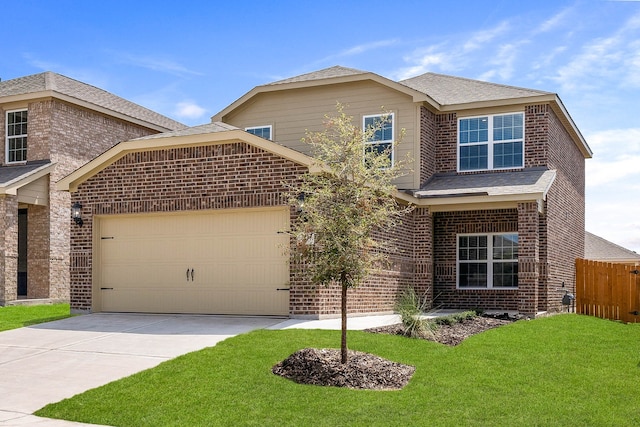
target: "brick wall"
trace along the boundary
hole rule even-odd
[[[400,224],[388,231],[377,233],[376,238],[387,243],[384,252],[389,261],[375,270],[358,287],[348,290],[347,309],[350,314],[363,313],[392,313],[399,296],[405,288],[412,287],[430,304],[432,300],[431,277],[431,253],[429,244],[423,244],[423,239],[431,234],[429,210],[423,208],[414,210],[405,216]],[[317,289],[319,313],[318,317],[337,317],[341,311],[340,301],[341,297],[340,286],[336,285]],[[315,316],[310,312],[292,312],[292,316]],[[415,233],[423,224],[428,227]]]
[[[245,143],[237,142],[227,144],[167,149],[128,154],[82,184],[72,197],[83,205],[84,227],[72,226],[71,271],[71,290],[72,308],[76,310],[87,310],[91,308],[92,230],[92,215],[202,210],[286,205],[286,183],[292,183],[306,172],[306,168]],[[295,271],[292,267],[291,296],[291,307],[314,306],[306,300],[313,297],[294,277]]]
[[[539,222],[538,206],[537,202],[526,202],[524,203],[519,203],[517,208],[518,222],[518,308],[519,313],[524,315],[535,316],[539,310],[539,248]]]
[[[436,142],[438,139],[436,123],[436,115],[425,107],[423,105],[420,110],[420,180],[421,186],[425,183],[432,177],[436,170],[436,156],[433,155],[436,151]]]
[[[519,207],[520,223],[516,219],[514,231],[520,227],[537,242],[537,258],[528,254],[520,267],[523,283],[527,283],[520,295],[529,294],[531,301],[537,300],[537,311],[557,311],[562,309],[560,302],[565,291],[575,292],[574,266],[575,258],[584,256],[584,157],[576,146],[549,104],[525,106],[525,167],[546,167],[557,170],[556,179],[548,193],[542,215],[533,206]],[[455,257],[448,245],[455,249],[455,239],[442,239],[436,225],[435,232],[435,246],[438,250],[434,257],[435,261],[434,282],[436,301],[461,307],[470,304],[486,307],[503,304],[518,310],[517,298],[508,295],[510,291],[503,291],[499,294],[483,291],[464,291],[454,292],[456,271]],[[457,168],[457,118],[455,113],[436,115],[436,173],[446,173],[455,172]],[[520,309],[529,312],[533,311],[533,306],[527,307],[521,298]],[[528,227],[534,223],[534,216],[537,216],[537,234]],[[445,214],[438,213],[436,223],[442,225]],[[538,285],[535,291],[528,286],[529,281]],[[449,213],[452,217],[461,216],[456,213]],[[478,211],[485,216],[491,212]]]
[[[436,143],[435,154],[430,155],[435,156],[435,173],[457,172],[457,117],[456,113],[448,113],[446,114],[439,114],[435,116],[436,134]]]
[[[556,179],[549,192],[546,207],[546,212],[547,266],[548,270],[547,281],[547,311],[562,311],[561,299],[565,292],[575,293],[575,258],[584,258],[585,212],[585,159],[564,128],[554,112],[548,107],[547,112],[549,124],[549,167],[557,170]]]
[[[78,192],[73,194],[73,200],[83,204],[84,227],[72,225],[71,276],[71,300],[73,310],[90,310],[92,302],[91,294],[92,278],[92,215],[201,210],[286,205],[287,184],[298,180],[307,168],[242,142],[217,145],[166,149],[128,154],[79,186]],[[414,212],[390,234],[385,234],[385,239],[397,239],[397,250],[391,253],[391,263],[360,286],[349,293],[349,313],[392,312],[400,288],[416,284],[414,247],[415,243],[414,224],[418,218],[421,224],[429,223],[430,217],[426,209]],[[301,273],[304,266],[298,265],[291,253],[290,284],[290,315],[294,317],[333,317],[340,313],[340,291],[338,287],[316,287],[306,281]],[[429,280],[429,269],[423,266],[431,261],[421,259],[421,286],[426,287],[425,282]],[[421,252],[420,257],[430,257],[430,251],[426,248]],[[296,212],[291,208],[290,215],[292,222],[296,217]],[[421,234],[422,238],[431,234],[428,229]]]
[[[434,306],[439,307],[461,309],[493,309],[518,310],[518,290],[502,290],[482,289],[478,290],[456,289],[456,277],[457,271],[456,260],[457,234],[468,233],[493,233],[518,232],[518,213],[516,209],[502,209],[498,210],[487,210],[456,212],[437,212],[433,214],[434,230],[434,245],[436,249],[434,256]]]
[[[28,106],[28,160],[40,160],[49,159],[56,164],[50,176],[49,207],[28,206],[28,298],[48,298],[69,300],[69,238],[69,218],[71,199],[69,194],[55,190],[56,182],[96,156],[100,154],[119,142],[151,134],[158,131],[110,117],[54,99],[30,102]]]

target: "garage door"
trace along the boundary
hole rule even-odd
[[[285,247],[288,243],[288,235],[281,232],[288,228],[289,214],[286,208],[257,210],[245,209],[173,215],[106,216],[97,218],[96,230],[99,234],[99,246],[97,275],[99,279],[95,291],[99,293],[95,308],[101,311],[122,312],[288,315],[288,297],[289,265]]]

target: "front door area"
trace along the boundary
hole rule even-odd
[[[28,250],[27,246],[28,238],[27,239],[28,233],[27,209],[19,209],[18,214],[18,251],[17,274],[17,292],[18,298],[26,298],[28,294],[27,289],[27,258]]]

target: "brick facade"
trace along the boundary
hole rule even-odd
[[[155,130],[108,116],[55,99],[43,99],[29,102],[26,106],[28,113],[28,142],[27,161],[51,160],[55,165],[49,177],[49,206],[29,205],[20,206],[27,209],[27,298],[49,299],[69,301],[69,252],[70,248],[69,219],[71,199],[68,193],[58,191],[55,187],[57,181],[117,143],[126,140],[157,133]],[[8,273],[0,285],[0,292],[4,293],[0,300],[0,305],[17,299],[17,279]],[[0,133],[6,136],[5,125],[6,109],[0,106]],[[0,158],[4,164],[6,146],[3,142],[0,146]],[[5,257],[16,250],[10,244],[5,251]],[[10,212],[15,206],[8,205],[3,208]]]
[[[234,142],[226,144],[156,150],[128,154],[82,184],[73,195],[73,200],[82,203],[85,222],[83,227],[72,227],[71,270],[71,281],[72,309],[77,310],[90,310],[92,301],[92,219],[94,215],[102,215],[134,213],[171,212],[251,207],[283,206],[287,204],[285,183],[293,183],[307,168],[243,142]],[[296,269],[291,268],[291,309],[314,311],[307,300],[309,291],[293,277]]]
[[[93,215],[164,212],[278,206],[287,205],[287,185],[296,182],[306,172],[307,168],[244,142],[230,142],[225,144],[152,150],[128,154],[80,185],[72,200],[83,204],[84,227],[72,226],[71,269],[71,293],[72,309],[79,311],[92,310]],[[429,290],[429,250],[415,251],[416,236],[413,231],[416,223],[429,225],[428,209],[418,209],[393,230],[392,236],[384,235],[395,240],[397,249],[390,253],[390,264],[357,288],[349,291],[349,313],[392,312],[400,289],[418,284],[425,292]],[[301,274],[302,266],[296,264],[295,257],[291,253],[289,313],[293,317],[333,317],[340,313],[340,290],[338,286],[317,288],[304,280]],[[419,236],[428,238],[430,226]],[[296,213],[291,209],[291,221],[295,220]],[[421,270],[416,274],[417,265]]]
[[[575,293],[575,258],[584,258],[585,224],[585,177],[584,158],[554,112],[547,106],[547,113],[549,124],[549,150],[548,162],[549,168],[557,170],[557,177],[549,192],[546,205],[546,226],[544,231],[545,239],[546,261],[548,272],[546,280],[546,302],[548,311],[558,311],[562,309],[561,300],[565,292]]]
[[[562,295],[566,292],[575,292],[574,262],[584,254],[584,157],[549,104],[524,106],[525,120],[525,168],[542,167],[556,170],[556,178],[548,193],[540,213],[536,202],[519,203],[517,209],[502,211],[483,210],[460,212],[439,212],[434,215],[434,305],[453,308],[470,308],[516,310],[524,314],[533,315],[541,311],[560,311]],[[456,233],[479,232],[515,232],[519,234],[520,243],[519,264],[519,290],[456,290]],[[436,129],[436,173],[457,173],[457,118],[455,113],[435,115]],[[489,171],[470,174],[498,173]]]
[[[462,309],[487,309],[518,310],[518,290],[482,289],[456,289],[457,273],[456,259],[457,235],[465,233],[497,233],[518,232],[518,212],[514,209],[495,210],[464,211],[456,212],[435,212],[434,217],[434,284],[434,303],[435,307]]]

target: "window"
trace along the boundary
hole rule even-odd
[[[524,164],[524,138],[523,113],[508,114],[467,118],[459,118],[458,145],[458,171],[488,170],[499,169],[522,168]]]
[[[365,142],[365,152],[374,152],[378,154],[384,154],[388,156],[389,160],[389,166],[393,164],[394,115],[390,113],[391,114],[363,116],[363,132],[373,128],[375,131],[368,138]]]
[[[458,235],[457,257],[458,273],[457,277],[458,288],[518,288],[518,234],[509,234],[463,235]]]
[[[270,124],[269,126],[249,127],[244,129],[248,132],[254,135],[261,137],[265,139],[270,140],[272,139],[272,127]]]
[[[17,111],[8,111],[6,117],[6,159],[7,163],[24,162],[27,160],[27,110],[21,110]]]

